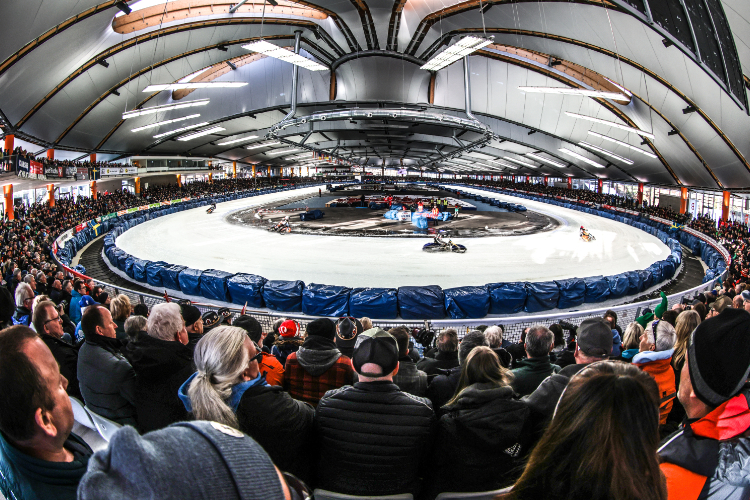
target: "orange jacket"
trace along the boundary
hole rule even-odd
[[[633,357],[632,363],[645,372],[649,373],[655,380],[659,389],[660,398],[660,425],[665,424],[668,416],[672,408],[676,394],[675,375],[671,365],[673,350],[664,351],[645,351],[640,353]]]
[[[284,376],[284,369],[276,358],[272,355],[264,352],[262,360],[259,365],[260,372],[265,377],[267,384],[274,386],[283,386]]]

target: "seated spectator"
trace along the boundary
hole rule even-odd
[[[389,495],[405,493],[418,494],[419,480],[426,468],[434,418],[434,413],[428,400],[403,393],[392,381],[399,368],[399,352],[396,340],[382,329],[374,328],[361,333],[351,361],[359,376],[359,381],[353,386],[347,386],[327,392],[316,409],[316,426],[319,448],[317,479],[319,488],[351,495]]]
[[[750,312],[750,290],[744,290],[741,295],[743,299],[743,309],[749,312]],[[694,310],[698,310],[695,307]]]
[[[732,299],[727,296],[721,296],[712,302],[707,313],[706,318],[709,318],[717,316],[727,308],[731,308],[732,303]]]
[[[204,323],[201,312],[198,308],[191,304],[180,304],[181,314],[184,321],[188,337],[188,341],[187,345],[191,351],[194,351],[195,347],[204,334]]]
[[[687,414],[686,426],[671,438],[658,450],[661,461],[661,470],[665,477],[670,499],[701,498],[741,498],[746,496],[750,482],[744,457],[749,446],[747,431],[750,426],[750,415],[747,410],[750,393],[747,382],[750,365],[750,344],[747,339],[750,328],[750,313],[728,307],[717,316],[700,323],[692,334],[681,370],[678,397]]]
[[[284,369],[278,361],[273,355],[262,350],[263,346],[264,337],[260,323],[254,317],[247,315],[243,315],[238,317],[234,320],[232,325],[243,329],[252,342],[258,345],[263,353],[262,358],[258,361],[259,369],[266,382],[270,385],[275,386],[283,386],[284,376]]]
[[[364,317],[359,320],[361,324],[363,329],[362,331],[365,331],[370,329],[373,328],[372,320],[368,317]]]
[[[507,368],[503,367],[494,351],[488,347],[480,346],[472,350],[461,367],[461,377],[454,397],[443,407],[444,415],[440,418],[435,443],[430,478],[426,485],[431,498],[441,492],[469,492],[495,490],[511,483],[510,474],[517,464],[515,458],[521,454],[522,436],[529,410],[525,403],[514,398],[514,393],[510,385],[512,374]]]
[[[53,302],[49,301],[43,301],[37,305],[33,318],[35,328],[41,339],[46,344],[59,366],[60,371],[67,380],[68,394],[77,398],[82,399],[78,381],[77,370],[79,351],[79,346],[74,346],[62,340],[64,333],[62,326],[62,320]]]
[[[79,307],[82,316],[87,309],[92,306],[98,307],[99,305],[92,297],[88,295],[84,295],[79,302]],[[81,330],[81,324],[79,320],[74,332],[75,343],[79,343],[84,340],[83,333]]]
[[[116,333],[118,341],[124,341],[127,337],[124,328],[125,322],[131,313],[131,304],[129,298],[123,294],[119,294],[112,299],[109,305],[109,309],[111,312],[112,318],[116,325]],[[100,294],[98,302],[103,305],[106,305],[106,299],[109,297],[103,297],[104,294]]]
[[[194,356],[197,371],[180,387],[179,395],[186,408],[196,419],[214,421],[242,431],[254,438],[268,452],[272,459],[281,469],[302,477],[310,477],[308,452],[309,442],[313,426],[314,410],[311,405],[295,400],[280,387],[267,385],[259,369],[258,362],[263,353],[242,328],[221,325],[210,331],[198,342]]]
[[[642,370],[650,374],[657,383],[661,400],[660,407],[660,423],[665,424],[673,405],[673,401],[676,396],[675,375],[671,365],[676,337],[675,327],[663,320],[656,320],[649,324],[641,338],[639,354],[633,357],[632,363]]]
[[[144,336],[147,336],[146,330],[147,318],[139,315],[132,315],[125,321],[124,329],[128,339],[122,344],[125,346],[132,342],[136,342]]]
[[[34,297],[34,293],[30,286],[26,283],[19,283],[15,290],[15,300],[16,306],[15,311],[12,317],[12,321],[13,325],[17,325],[30,326],[32,319],[31,309]]]
[[[49,293],[50,299],[58,306],[64,297],[62,285],[61,281],[56,279],[52,283]]]
[[[215,422],[184,422],[141,436],[133,428],[125,427],[116,433],[106,449],[93,456],[88,472],[82,477],[78,500],[96,500],[107,498],[142,500],[162,498],[241,500],[286,500],[310,498],[309,491],[302,483],[282,474],[257,442],[233,429]]]
[[[0,329],[2,329],[13,324],[12,319],[15,312],[15,305],[14,298],[10,291],[4,286],[0,285]]]
[[[339,318],[336,324],[336,331],[335,344],[342,354],[350,358],[353,352],[357,337],[363,330],[363,326],[356,318],[350,317]]]
[[[441,370],[443,373],[434,378],[430,383],[427,390],[427,396],[430,400],[437,414],[440,415],[443,406],[454,396],[459,382],[461,371],[461,366],[446,371]],[[470,352],[475,348],[479,346],[487,346],[488,344],[484,333],[477,330],[465,334],[459,346],[459,361],[460,365],[464,364]]]
[[[76,280],[73,284],[73,290],[71,293],[71,297],[68,315],[74,324],[79,324],[82,314],[80,308],[80,301],[83,296],[88,294],[87,288],[84,282],[80,280]]]
[[[35,295],[36,295],[40,292],[37,291],[37,285],[35,277],[34,272],[29,272],[24,276],[23,281],[24,283],[28,284],[31,288],[34,294]]]
[[[603,319],[610,324],[611,329],[617,331],[621,338],[623,334],[622,328],[617,324],[618,317],[616,312],[612,310],[608,310],[603,314]]]
[[[623,350],[620,356],[620,359],[626,362],[631,362],[633,357],[639,352],[640,340],[644,332],[644,328],[638,323],[634,321],[629,324],[626,329],[623,336],[623,342],[622,346]]]
[[[139,427],[143,432],[159,429],[186,418],[188,414],[178,396],[179,387],[194,373],[191,350],[186,346],[188,339],[179,306],[174,303],[163,303],[155,305],[147,322],[147,335],[139,338],[137,342],[130,342],[124,352],[136,374],[136,411]]]
[[[554,338],[554,346],[550,354],[550,358],[551,362],[563,368],[572,364],[575,364],[575,359],[573,355],[573,350],[569,350],[566,342],[564,338],[564,330],[560,324],[555,323],[549,326],[550,331],[552,331]]]
[[[434,358],[425,357],[417,363],[417,368],[425,373],[429,376],[437,374],[437,369],[450,369],[459,366],[458,353],[458,336],[456,330],[452,329],[446,329],[439,334],[437,338],[437,351]]]
[[[736,295],[733,299],[732,303],[732,307],[736,309],[744,309],[744,300],[741,295]]]
[[[483,331],[485,337],[489,344],[489,347],[494,351],[504,368],[509,368],[512,363],[512,356],[503,347],[504,342],[503,337],[503,329],[499,326],[490,326]]]
[[[335,326],[331,319],[321,318],[311,322],[307,326],[307,337],[303,344],[298,351],[289,354],[285,367],[284,388],[293,398],[304,401],[316,406],[326,392],[353,383],[353,370],[350,358],[343,356],[334,344]]]
[[[0,491],[5,498],[12,500],[75,500],[79,481],[86,471],[92,450],[81,438],[71,432],[74,422],[72,407],[67,391],[67,379],[60,373],[58,364],[49,349],[34,331],[20,324],[0,331],[0,472]]]
[[[136,315],[141,316],[147,319],[150,313],[148,306],[145,304],[139,304],[141,303],[137,304],[133,307],[133,315]]]
[[[656,451],[659,443],[659,400],[658,391],[653,379],[631,365],[617,362],[602,361],[588,366],[571,379],[561,398],[553,419],[539,443],[532,452],[521,477],[509,491],[496,498],[504,500],[618,499],[625,500],[663,500],[667,498]]]
[[[678,316],[680,311],[674,310],[669,310],[664,312],[661,319],[669,324],[674,327],[676,326],[676,322],[677,316]]]
[[[389,332],[396,340],[399,348],[399,370],[393,377],[393,383],[397,385],[401,391],[421,397],[425,396],[427,390],[428,382],[427,374],[417,368],[412,358],[408,356],[410,336],[407,328],[403,327],[392,328]]]
[[[531,327],[527,333],[524,348],[528,359],[520,360],[517,364],[517,368],[513,369],[514,380],[512,384],[513,388],[519,395],[524,396],[532,393],[547,376],[560,371],[560,367],[551,363],[549,354],[554,345],[554,337],[552,332],[546,327],[542,325],[536,325]]]
[[[116,336],[116,325],[108,309],[102,306],[87,307],[82,317],[81,324],[85,339],[79,351],[78,362],[78,376],[80,388],[85,403],[93,412],[123,425],[137,426],[135,403],[136,375],[131,365],[120,352],[121,343]]]
[[[519,342],[510,345],[504,348],[511,354],[512,360],[512,367],[514,368],[518,366],[519,361],[526,358],[526,352],[524,347],[526,336],[528,332],[529,328],[527,327],[522,331]]]
[[[298,350],[302,346],[304,339],[299,335],[299,324],[292,320],[284,320],[278,328],[278,334],[280,338],[273,343],[271,352],[277,359],[282,366],[286,365],[287,357]]]

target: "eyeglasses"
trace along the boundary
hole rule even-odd
[[[259,364],[262,361],[263,353],[261,349],[257,344],[257,343],[253,341],[253,344],[257,352],[256,355],[251,358],[250,357],[249,363],[251,363],[254,361],[258,361]]]
[[[655,319],[652,325],[652,326],[654,341],[654,345],[656,345],[657,339],[657,327],[658,325],[661,320],[659,319]]]

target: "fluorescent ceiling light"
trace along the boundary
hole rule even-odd
[[[225,130],[225,128],[216,126],[211,128],[190,134],[180,137],[176,140],[182,141],[186,141],[190,140],[217,132]]]
[[[194,73],[191,74],[184,78],[178,81],[180,82],[177,83],[186,83],[191,81],[199,75],[211,68],[203,68]]]
[[[611,157],[630,165],[634,163],[632,160],[625,158],[605,149],[599,147],[583,141],[577,143],[584,147],[595,151],[600,153]]]
[[[609,126],[617,128],[649,138],[653,140],[656,138],[652,133],[646,132],[638,128],[631,127],[617,123],[601,119],[578,114],[566,111],[565,114],[571,117],[576,118],[582,119]]]
[[[273,150],[266,153],[268,154],[282,154],[294,152],[300,150],[297,148],[293,148],[295,149],[279,150]]]
[[[180,103],[175,103],[139,109],[135,109],[131,111],[124,112],[122,116],[123,119],[127,119],[160,112],[197,106],[203,106],[209,104],[209,99],[199,99],[201,100],[188,101]]]
[[[487,159],[486,161],[497,164],[502,165],[502,166],[514,169],[517,169],[517,167],[509,164],[505,162],[499,160]]]
[[[506,156],[504,156],[504,159],[518,164],[532,168],[538,168],[538,166],[519,160]]]
[[[266,147],[279,144],[281,143],[277,141],[275,142],[271,142],[258,144],[247,146],[246,145],[246,149],[250,150],[260,148]]]
[[[304,153],[284,158],[284,160],[289,161],[297,160],[301,159],[306,158],[313,155],[313,154],[314,153],[310,152],[308,153]]]
[[[264,40],[260,40],[243,46],[243,48],[251,51],[260,53],[313,71],[321,71],[329,69],[313,60],[307,58],[271,43]]]
[[[237,139],[232,140],[216,144],[219,146],[227,145],[245,141],[253,139],[259,137],[255,135],[250,135],[252,136],[248,136]]]
[[[187,116],[173,119],[162,121],[132,129],[131,132],[137,132],[139,131],[162,126],[168,124],[186,120],[196,118],[202,116],[199,114],[194,114]]]
[[[538,161],[549,164],[555,166],[559,168],[566,168],[567,166],[558,162],[549,159],[533,153],[526,153],[526,156],[530,157],[537,160]]]
[[[245,86],[249,83],[245,82],[199,82],[193,83],[188,82],[184,83],[148,85],[142,92],[153,92],[169,90],[194,89],[219,88],[235,88]]]
[[[456,43],[443,51],[429,60],[421,69],[432,71],[436,71],[449,65],[466,55],[468,55],[493,42],[492,40],[471,36],[466,36]]]
[[[158,134],[152,137],[158,138],[174,134],[180,132],[208,125],[210,122],[203,122],[201,123],[195,124],[177,129],[167,132]]]
[[[537,87],[519,86],[518,89],[525,92],[534,93],[562,94],[569,95],[577,95],[589,97],[599,97],[601,98],[628,101],[628,97],[621,93],[574,88],[554,87]]]
[[[603,135],[593,131],[589,130],[588,133],[595,136],[605,140],[610,141],[622,146],[627,147],[633,150],[643,154],[649,157],[656,159],[658,157],[652,153],[631,145],[625,142]]]
[[[605,168],[605,166],[600,164],[601,163],[596,162],[576,153],[565,148],[561,148],[559,151],[566,154],[585,162],[597,168]]]

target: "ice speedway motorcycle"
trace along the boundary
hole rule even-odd
[[[210,214],[214,212],[216,208],[216,204],[212,204],[206,211],[207,214]]]
[[[595,241],[595,237],[582,226],[581,225],[580,232],[580,236],[582,240],[586,242],[590,242]]]
[[[291,232],[291,228],[289,224],[289,220],[288,216],[287,216],[275,225],[272,226],[268,229],[272,232],[277,232],[281,234],[287,233]]]
[[[465,253],[467,249],[464,245],[459,244],[455,243],[450,240],[447,242],[442,241],[442,235],[439,234],[434,237],[434,241],[426,244],[423,247],[423,251],[434,253],[439,252],[446,252]]]

